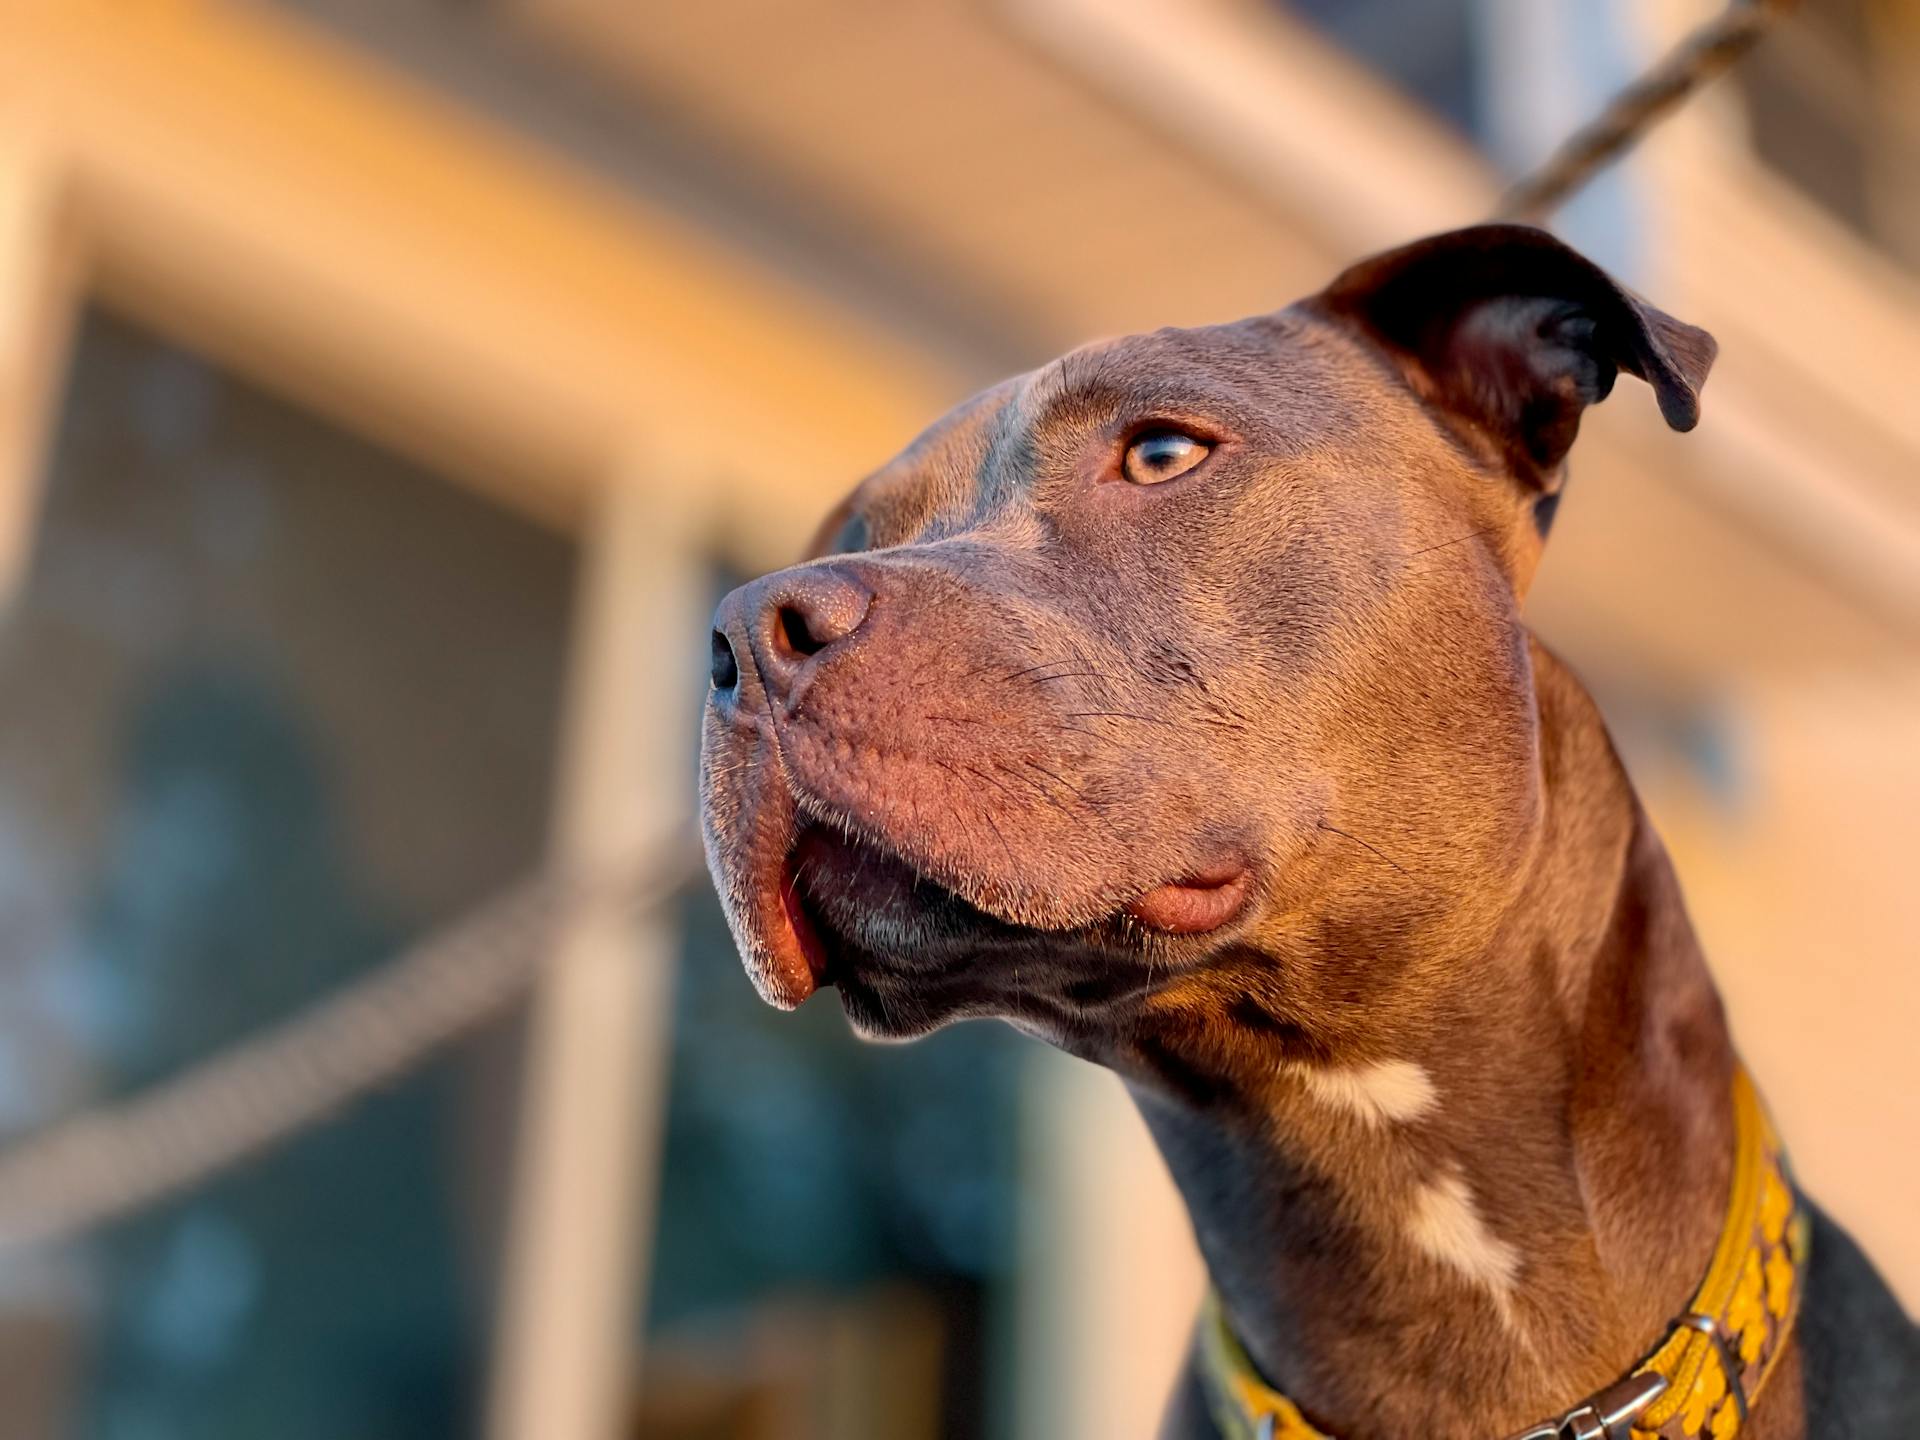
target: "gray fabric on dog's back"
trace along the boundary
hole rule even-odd
[[[1803,1350],[1808,1440],[1920,1440],[1920,1332],[1848,1234],[1815,1204],[1809,1288],[1798,1326]]]

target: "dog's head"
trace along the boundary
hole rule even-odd
[[[864,1033],[905,1037],[967,1015],[997,1014],[1076,1049],[1141,1003],[1175,1003],[1225,966],[1297,973],[1355,999],[1392,975],[1394,938],[1475,920],[1466,896],[1491,894],[1523,864],[1538,818],[1537,718],[1520,599],[1536,565],[1580,416],[1625,371],[1649,382],[1670,425],[1692,427],[1711,338],[1652,309],[1543,231],[1492,225],[1453,233],[1363,262],[1306,302],[1237,324],[1136,336],[1087,347],[964,403],[856,489],[823,529],[813,560],[733,591],[716,614],[701,777],[707,854],[748,969],[767,1000],[789,1006],[831,983]]]

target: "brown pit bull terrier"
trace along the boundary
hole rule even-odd
[[[1920,1437],[1920,1337],[1849,1239],[1792,1189],[1735,1050],[1671,869],[1584,690],[1521,621],[1581,415],[1624,371],[1647,382],[1672,428],[1693,426],[1713,340],[1651,307],[1543,231],[1490,225],[1439,237],[1360,263],[1319,294],[1270,316],[1096,344],[968,401],[859,486],[822,532],[817,559],[735,590],[717,612],[701,774],[707,854],[748,969],[765,999],[789,1008],[829,984],[863,1035],[907,1039],[963,1017],[996,1016],[1124,1077],[1183,1191],[1216,1292],[1167,1434],[1483,1440],[1499,1437]]]

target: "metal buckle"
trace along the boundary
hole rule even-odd
[[[1510,1440],[1628,1440],[1632,1423],[1668,1389],[1666,1377],[1648,1372],[1628,1376],[1598,1392],[1556,1419],[1534,1427],[1514,1437]]]

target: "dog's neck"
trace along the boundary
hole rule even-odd
[[[1265,953],[1229,963],[1216,988],[1147,1015],[1135,1039],[1108,1058],[1127,1078],[1184,1196],[1225,1310],[1259,1369],[1323,1428],[1343,1438],[1411,1434],[1484,1440],[1551,1416],[1631,1369],[1684,1308],[1715,1244],[1730,1179],[1732,1046],[1667,860],[1618,765],[1596,711],[1576,682],[1536,646],[1543,804],[1536,843],[1496,917],[1475,929],[1473,944],[1339,931],[1356,960],[1395,944],[1391,983],[1347,1000],[1361,1028],[1321,1034],[1299,1011],[1261,1003],[1275,960]],[[1338,955],[1321,957],[1323,974],[1341,974]]]

